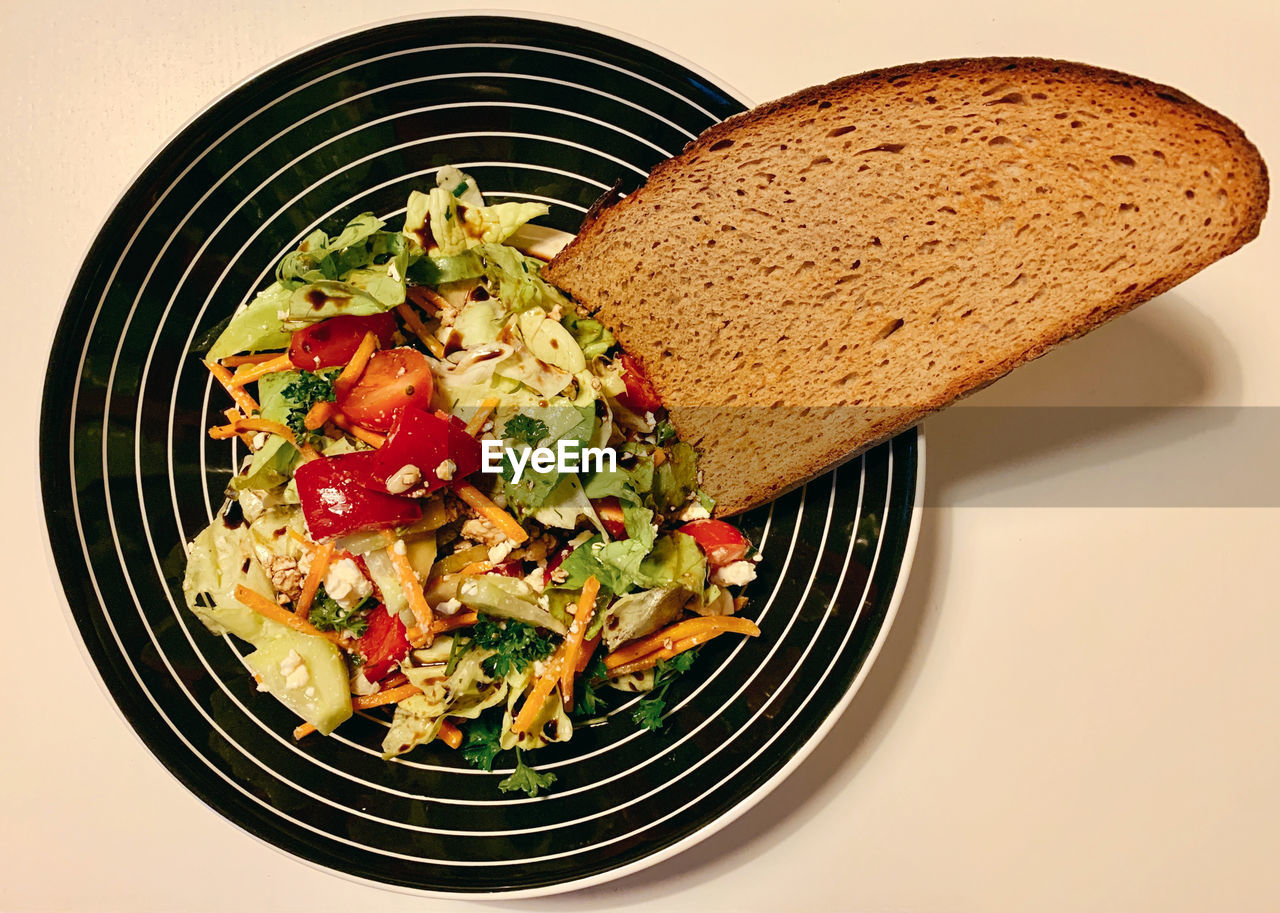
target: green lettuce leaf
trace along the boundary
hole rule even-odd
[[[385,304],[373,295],[358,287],[339,280],[321,280],[297,287],[289,296],[282,325],[289,330],[297,330],[329,318],[342,315],[357,316],[370,316],[388,311],[395,304]]]
[[[585,358],[589,360],[602,355],[615,345],[616,340],[612,333],[596,320],[579,316],[572,310],[568,310],[561,318],[561,323],[574,337],[582,351]]]
[[[250,352],[283,348],[288,346],[291,340],[291,333],[284,328],[280,313],[287,309],[291,294],[289,289],[277,282],[258,294],[243,311],[237,313],[206,353],[209,360],[217,360],[242,352]]]

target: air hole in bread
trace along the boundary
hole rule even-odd
[[[1000,98],[986,103],[987,105],[1008,104],[1024,104],[1024,98],[1022,94],[1018,92],[1010,92]]]
[[[886,339],[903,327],[904,321],[901,317],[891,321],[884,326],[879,333],[877,338],[880,340]]]
[[[857,126],[849,124],[834,128],[827,133],[828,138],[837,138],[857,130]]]
[[[723,139],[714,143],[709,147],[709,151],[720,151],[732,147],[734,144],[734,140],[730,139]]]
[[[1127,155],[1119,154],[1110,156],[1111,161],[1119,165],[1130,167],[1134,166],[1136,164],[1133,158]]]

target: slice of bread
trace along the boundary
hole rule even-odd
[[[638,192],[593,213],[577,238],[547,268],[546,275],[615,332],[624,347],[639,359],[668,406],[677,431],[702,451],[703,484],[724,516],[758,505],[1047,351],[1160,294],[1256,237],[1268,202],[1268,174],[1257,151],[1233,122],[1171,88],[1091,66],[1042,59],[977,59],[927,63],[853,76],[755,108],[708,130],[680,155],[658,166]]]

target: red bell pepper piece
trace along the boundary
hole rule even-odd
[[[597,515],[608,533],[615,539],[624,539],[628,538],[623,512],[618,497],[610,496],[592,502]]]
[[[623,369],[622,378],[626,390],[617,396],[618,402],[631,411],[642,415],[646,412],[653,412],[662,407],[662,402],[657,392],[638,361],[624,352],[619,358]]]
[[[352,358],[367,332],[375,332],[383,348],[391,345],[397,326],[394,316],[390,312],[368,316],[345,315],[332,317],[295,332],[292,337],[288,354],[293,365],[300,369],[313,371],[323,368],[344,365]]]
[[[721,567],[745,558],[748,546],[747,541],[739,530],[724,521],[712,519],[702,519],[690,522],[679,528],[678,532],[689,535],[695,540],[706,556],[709,563],[714,567]]]
[[[383,606],[378,606],[370,614],[368,627],[355,646],[358,653],[364,660],[361,670],[368,681],[375,682],[384,677],[393,667],[407,656],[410,648],[406,627],[397,615],[390,615]]]
[[[342,536],[359,530],[396,527],[411,524],[421,518],[421,507],[417,502],[370,489],[360,481],[369,475],[368,462],[376,456],[376,451],[366,451],[312,460],[299,466],[294,474],[306,524],[314,541]]]
[[[386,442],[378,450],[360,454],[368,458],[356,467],[356,480],[379,494],[390,493],[407,497],[420,497],[443,487],[450,481],[439,477],[436,472],[447,459],[456,464],[450,480],[461,480],[480,468],[480,443],[465,432],[465,424],[442,413],[431,413],[407,406],[396,413]],[[414,467],[418,478],[407,488],[398,477],[405,467]]]

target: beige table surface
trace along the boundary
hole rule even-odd
[[[1259,911],[1280,909],[1280,644],[1278,463],[1280,227],[1273,216],[1257,242],[1129,317],[1053,354],[928,425],[928,499],[915,567],[895,629],[860,695],[823,744],[782,787],[722,833],[654,871],[550,901],[452,903],[395,895],[321,873],[263,846],[202,805],[163,771],[114,711],[80,656],[45,560],[34,462],[39,380],[63,294],[94,231],[125,184],[165,139],[211,98],[285,53],[335,32],[433,7],[406,2],[6,2],[0,15],[2,254],[6,271],[4,373],[11,440],[3,452],[5,589],[4,744],[0,758],[0,910],[142,911],[657,910],[661,911]],[[562,0],[527,8],[598,22],[672,49],[759,100],[860,69],[945,56],[1028,54],[1087,60],[1171,83],[1238,120],[1273,163],[1280,160],[1280,4],[1258,0],[1015,2],[672,2],[612,3]],[[1147,408],[1011,411],[980,407],[1048,405]]]

